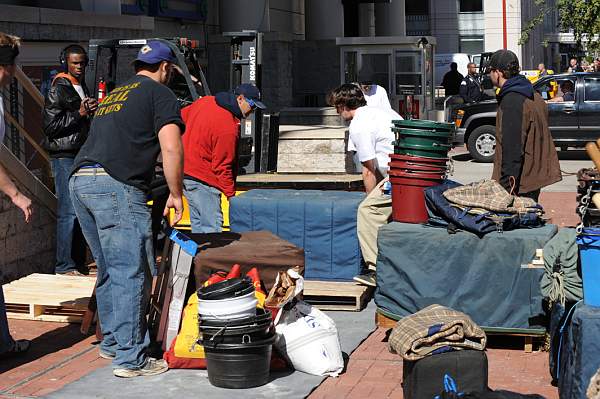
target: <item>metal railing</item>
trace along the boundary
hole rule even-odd
[[[7,127],[3,143],[16,159],[52,193],[54,190],[49,155],[40,144],[43,138],[42,122],[41,117],[44,104],[44,98],[38,89],[24,73],[21,68],[16,67],[15,75],[10,85],[1,91],[4,102],[4,117]]]

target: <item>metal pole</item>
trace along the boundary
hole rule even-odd
[[[502,8],[503,28],[503,48],[507,50],[507,24],[506,5],[506,0],[502,0]]]

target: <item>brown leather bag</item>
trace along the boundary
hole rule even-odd
[[[197,254],[194,260],[194,272],[196,283],[196,287],[200,287],[203,282],[213,273],[220,270],[228,271],[232,265],[238,263],[241,267],[241,274],[245,275],[252,267],[257,267],[267,291],[271,288],[279,271],[287,271],[290,267],[301,266],[302,274],[304,267],[304,250],[281,238],[267,231],[254,231],[252,232],[238,233],[230,232],[187,235],[199,245]]]

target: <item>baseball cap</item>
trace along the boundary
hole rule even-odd
[[[143,62],[147,64],[156,64],[162,61],[166,61],[171,63],[175,63],[176,59],[172,51],[167,44],[155,40],[151,40],[141,47],[135,60]]]
[[[507,70],[509,63],[515,63],[519,66],[519,60],[515,53],[509,50],[502,49],[495,52],[491,57],[489,67],[493,69],[500,70]]]
[[[260,101],[261,97],[261,94],[258,88],[251,84],[245,83],[235,87],[234,94],[238,95],[242,95],[252,103],[261,109],[265,109],[268,107]]]

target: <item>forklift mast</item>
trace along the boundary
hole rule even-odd
[[[106,87],[105,97],[113,89],[132,77],[135,73],[131,63],[135,59],[140,48],[152,40],[161,41],[170,47],[176,58],[177,67],[167,85],[175,94],[181,106],[189,105],[195,100],[210,93],[206,78],[199,62],[199,49],[197,41],[184,38],[155,38],[151,39],[115,40],[90,39],[88,52],[89,60],[88,67],[86,71],[86,85],[92,92],[94,97],[98,98],[98,88],[103,86],[102,81]]]
[[[262,90],[262,47],[263,33],[252,30],[244,30],[237,32],[224,32],[223,36],[230,38],[230,90],[232,91],[239,85],[245,83],[253,84]],[[263,115],[261,109],[256,109],[249,117],[243,120],[240,126],[240,135],[238,160],[241,173],[254,173],[260,171],[261,167],[260,163],[262,139],[262,127]]]

